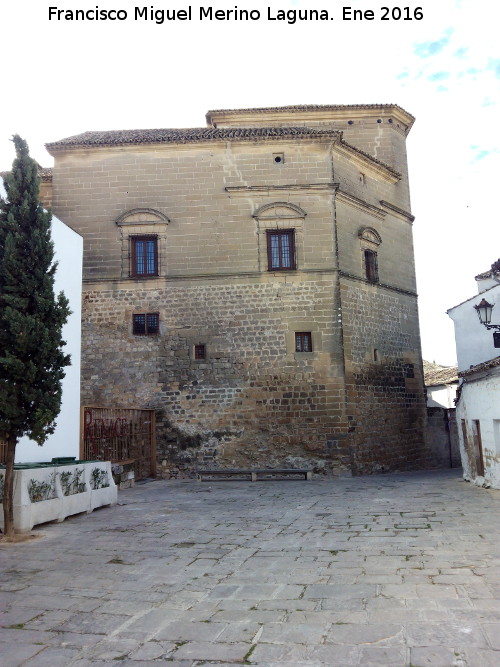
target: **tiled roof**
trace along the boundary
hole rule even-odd
[[[424,380],[425,386],[432,386],[449,384],[458,382],[458,370],[457,366],[449,367],[442,366],[435,363],[423,360]]]
[[[229,128],[217,128],[207,127],[205,128],[168,129],[154,129],[103,131],[91,131],[46,144],[47,149],[65,147],[136,144],[155,143],[185,143],[205,141],[215,141],[237,139],[243,140],[302,137],[315,136],[320,137],[324,136],[336,138],[341,135],[337,130],[301,127],[285,127],[243,128],[239,127]]]
[[[52,178],[53,169],[51,168],[45,168],[40,165],[37,162],[37,173],[39,177],[43,180],[51,180]],[[0,172],[0,177],[4,178],[11,172],[7,171],[2,171],[4,172]]]
[[[491,265],[491,269],[487,271],[476,276],[475,279],[476,280],[486,279],[492,277],[497,276],[495,277],[500,277],[500,259],[499,259]]]
[[[247,128],[240,127],[220,128],[154,129],[103,131],[90,131],[46,144],[47,151],[62,149],[126,145],[135,145],[161,143],[180,144],[216,141],[245,140],[250,141],[254,140],[310,138],[331,138],[356,153],[387,170],[396,177],[400,178],[401,174],[391,167],[358,148],[342,140],[342,132],[336,130],[305,127],[269,127]]]
[[[468,369],[460,372],[459,375],[460,377],[465,378],[476,373],[494,368],[500,366],[500,356],[495,357],[495,358],[485,362],[472,366]]]
[[[44,181],[53,179],[52,178],[53,172],[53,168],[45,168],[38,165],[38,174],[40,178]]]

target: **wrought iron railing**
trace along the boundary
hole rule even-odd
[[[82,408],[80,459],[85,460],[107,460],[113,463],[133,461],[135,470],[135,479],[142,479],[156,476],[156,426],[154,410],[107,408],[86,406]]]

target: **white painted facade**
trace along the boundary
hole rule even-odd
[[[497,283],[464,302],[448,310],[447,313],[453,321],[455,326],[455,337],[457,352],[458,371],[462,372],[476,365],[492,359],[500,354],[500,348],[495,348],[493,344],[493,332],[481,324],[474,308],[484,298],[494,306],[492,313],[492,322],[500,324],[500,283]]]
[[[481,486],[500,488],[500,348],[495,348],[493,340],[493,332],[480,323],[474,307],[483,299],[494,305],[491,322],[500,324],[500,282],[498,269],[490,274],[483,274],[477,278],[479,291],[477,295],[450,309],[448,313],[454,323],[460,385],[459,398],[456,405],[456,414],[464,478]]]
[[[50,461],[55,457],[79,456],[80,412],[80,359],[81,337],[81,308],[83,241],[82,237],[58,219],[53,216],[51,228],[55,251],[55,260],[59,263],[55,276],[55,293],[63,291],[68,300],[72,312],[63,329],[63,339],[67,342],[64,351],[71,355],[71,365],[66,368],[63,383],[62,406],[61,411],[56,421],[57,425],[54,433],[50,435],[42,448],[25,436],[17,443],[15,462],[33,462]]]
[[[427,407],[436,407],[448,409],[452,409],[455,408],[455,400],[457,392],[458,383],[451,384],[445,384],[426,387],[427,397]]]
[[[457,405],[456,413],[464,478],[482,485],[484,480],[487,486],[500,489],[500,364],[495,367],[476,372],[463,379],[461,397]]]

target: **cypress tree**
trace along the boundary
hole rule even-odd
[[[17,156],[9,173],[4,176],[6,199],[0,198],[0,436],[7,442],[7,450],[4,486],[4,533],[8,536],[14,535],[13,516],[13,470],[16,444],[24,434],[41,445],[55,429],[55,419],[60,412],[62,391],[61,386],[65,368],[71,360],[63,351],[62,328],[69,314],[68,302],[63,293],[54,295],[54,278],[56,267],[53,243],[51,239],[51,214],[44,209],[39,200],[39,181],[37,163],[30,157],[27,143],[16,134],[13,139]]]

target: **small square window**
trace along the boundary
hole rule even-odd
[[[270,271],[295,269],[296,267],[294,230],[273,230],[267,232],[268,269]]]
[[[198,344],[194,346],[194,356],[195,360],[205,360],[206,358],[206,348],[205,344]]]
[[[133,335],[157,335],[159,332],[159,313],[146,313],[142,314],[133,314]]]
[[[131,276],[139,278],[154,276],[158,276],[158,240],[156,236],[139,236],[135,237],[131,237]]]
[[[313,352],[312,343],[312,336],[311,332],[296,332],[295,335],[295,352]]]

